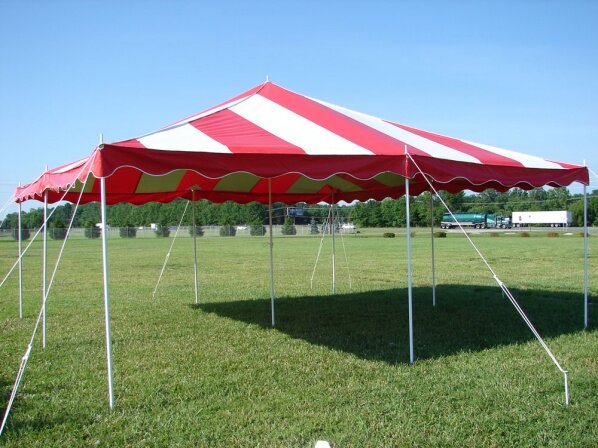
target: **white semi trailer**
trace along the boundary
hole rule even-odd
[[[570,211],[521,211],[512,213],[512,222],[513,226],[520,227],[532,225],[542,225],[552,227],[565,227],[570,225],[572,221],[572,216]]]

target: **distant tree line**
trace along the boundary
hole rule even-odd
[[[566,188],[544,189],[539,188],[528,191],[512,189],[504,193],[491,189],[475,194],[440,192],[441,196],[453,212],[478,212],[510,215],[512,211],[568,210],[572,212],[574,226],[583,226],[583,195],[572,195]],[[176,200],[169,203],[150,203],[138,206],[122,203],[107,207],[108,224],[114,227],[131,227],[148,226],[153,223],[161,227],[174,226],[180,222],[186,205],[186,200]],[[239,204],[229,201],[218,205],[202,199],[195,204],[196,223],[200,226],[215,225],[225,226],[248,225],[259,235],[262,231],[260,226],[268,224],[268,206],[259,203]],[[374,200],[336,207],[336,215],[344,222],[352,222],[361,227],[405,227],[406,215],[406,197],[395,199]],[[290,208],[301,211],[289,217],[289,204],[273,203],[273,224],[289,224],[310,224],[313,220],[322,223],[329,214],[329,206],[323,205],[292,204]],[[430,194],[424,193],[410,200],[412,226],[429,226],[431,217]],[[96,202],[79,206],[73,221],[73,227],[93,228],[100,220],[100,207]],[[49,228],[63,228],[68,226],[75,207],[71,204],[57,206],[49,221]],[[22,214],[22,227],[30,229],[39,228],[43,221],[43,208],[36,208]],[[594,190],[588,199],[588,225],[598,225],[598,190]],[[4,221],[1,228],[17,228],[18,213],[10,213]],[[435,198],[434,221],[438,225],[445,209]],[[181,224],[189,227],[192,223],[191,206],[189,205]]]
[[[453,212],[471,212],[504,214],[508,216],[514,211],[541,211],[568,210],[572,212],[572,226],[583,226],[583,195],[579,194],[573,195],[565,188],[558,188],[546,190],[540,188],[527,191],[515,188],[503,193],[490,189],[478,194],[467,194],[463,192],[452,194],[445,192],[440,192],[441,197]],[[406,219],[406,201],[403,197],[396,200],[390,199],[385,199],[381,201],[369,201],[353,205],[350,217],[355,224],[362,227],[401,227],[405,225]],[[411,221],[414,226],[429,226],[431,219],[430,194],[425,192],[417,197],[412,198],[410,202]],[[594,190],[588,198],[588,225],[598,225],[598,190]],[[434,202],[434,223],[439,225],[442,215],[447,211],[437,198]]]

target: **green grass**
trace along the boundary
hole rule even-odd
[[[320,237],[275,238],[276,304],[277,328],[270,327],[270,312],[267,238],[199,238],[200,306],[193,306],[193,272],[191,239],[177,241],[155,300],[151,296],[171,239],[109,240],[113,354],[116,407],[111,413],[107,405],[100,240],[70,240],[48,302],[48,347],[42,352],[39,334],[0,446],[169,446],[310,447],[319,439],[329,440],[335,447],[428,446],[595,446],[598,442],[598,333],[595,326],[582,332],[583,239],[576,236],[558,238],[472,235],[496,272],[511,289],[570,375],[572,405],[565,408],[562,378],[463,237],[452,235],[435,241],[437,264],[437,307],[431,305],[430,232],[422,229],[413,240],[415,366],[408,365],[405,234],[389,239],[369,233],[344,238],[352,280],[351,289],[341,241],[337,240],[337,295],[332,296],[330,240],[326,238],[312,289],[310,283]],[[17,276],[13,276],[0,291],[0,407],[4,409],[41,302],[41,244],[35,243],[24,259],[25,317],[18,320]],[[0,241],[0,276],[15,260],[16,243]],[[597,257],[590,257],[590,292],[595,304]],[[49,257],[53,264],[60,243],[49,241]]]

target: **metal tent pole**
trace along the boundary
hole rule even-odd
[[[269,247],[270,269],[270,285],[271,307],[271,323],[274,328],[275,325],[275,304],[274,275],[273,252],[273,245],[272,204],[272,191],[271,180],[269,177],[268,182],[268,190],[269,212]]]
[[[409,186],[409,179],[405,178],[406,213],[406,222],[407,244],[407,269],[408,291],[408,308],[409,330],[409,348],[410,364],[414,364],[413,325],[413,316],[412,293],[412,281],[411,258],[411,246],[410,223],[410,209]]]
[[[435,266],[435,252],[434,229],[434,196],[432,192],[430,192],[431,202],[430,200],[431,223],[431,245],[432,267],[432,298],[433,306],[436,307],[436,289]]]
[[[22,205],[19,201],[18,208],[18,256],[19,264],[18,268],[19,272],[19,318],[22,319],[23,315],[22,290],[22,216],[21,218],[22,212]]]
[[[106,191],[105,178],[101,176],[100,181],[101,195],[102,245],[103,282],[104,294],[105,327],[107,368],[108,382],[109,408],[113,409],[114,403],[112,365],[111,340],[110,327],[110,306],[108,282],[108,267],[107,244],[107,224],[106,201]]]
[[[42,290],[42,348],[45,349],[46,347],[46,287],[47,265],[47,211],[48,197],[47,190],[44,194],[43,229],[43,250],[42,283],[43,281]]]
[[[587,189],[585,183],[583,187],[584,205],[584,220],[583,218],[584,226],[584,329],[587,329],[589,324],[588,305],[588,242],[587,205]]]
[[[332,293],[336,295],[336,256],[335,235],[335,217],[334,212],[335,214],[334,207],[334,192],[332,192],[331,201],[331,223],[332,245]]]
[[[195,304],[198,305],[198,274],[197,253],[197,246],[196,242],[197,238],[196,224],[195,211],[195,190],[192,190],[192,222],[193,240],[194,262],[194,286]]]

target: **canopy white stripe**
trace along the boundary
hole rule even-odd
[[[270,133],[304,150],[307,154],[314,155],[373,155],[373,152],[338,135],[286,108],[258,94],[230,108],[235,113]]]
[[[424,152],[433,157],[463,162],[480,164],[482,162],[474,157],[446,146],[440,144],[417,135],[386,122],[380,118],[315,99],[312,99],[363,124]]]
[[[559,169],[563,169],[562,166],[544,159],[534,156],[513,151],[501,148],[483,144],[461,140],[461,141],[480,148],[517,161],[527,168],[536,168]]]
[[[190,124],[186,124],[142,137],[137,140],[147,148],[162,150],[184,151],[195,152],[229,153],[231,152],[228,147],[213,139]]]

